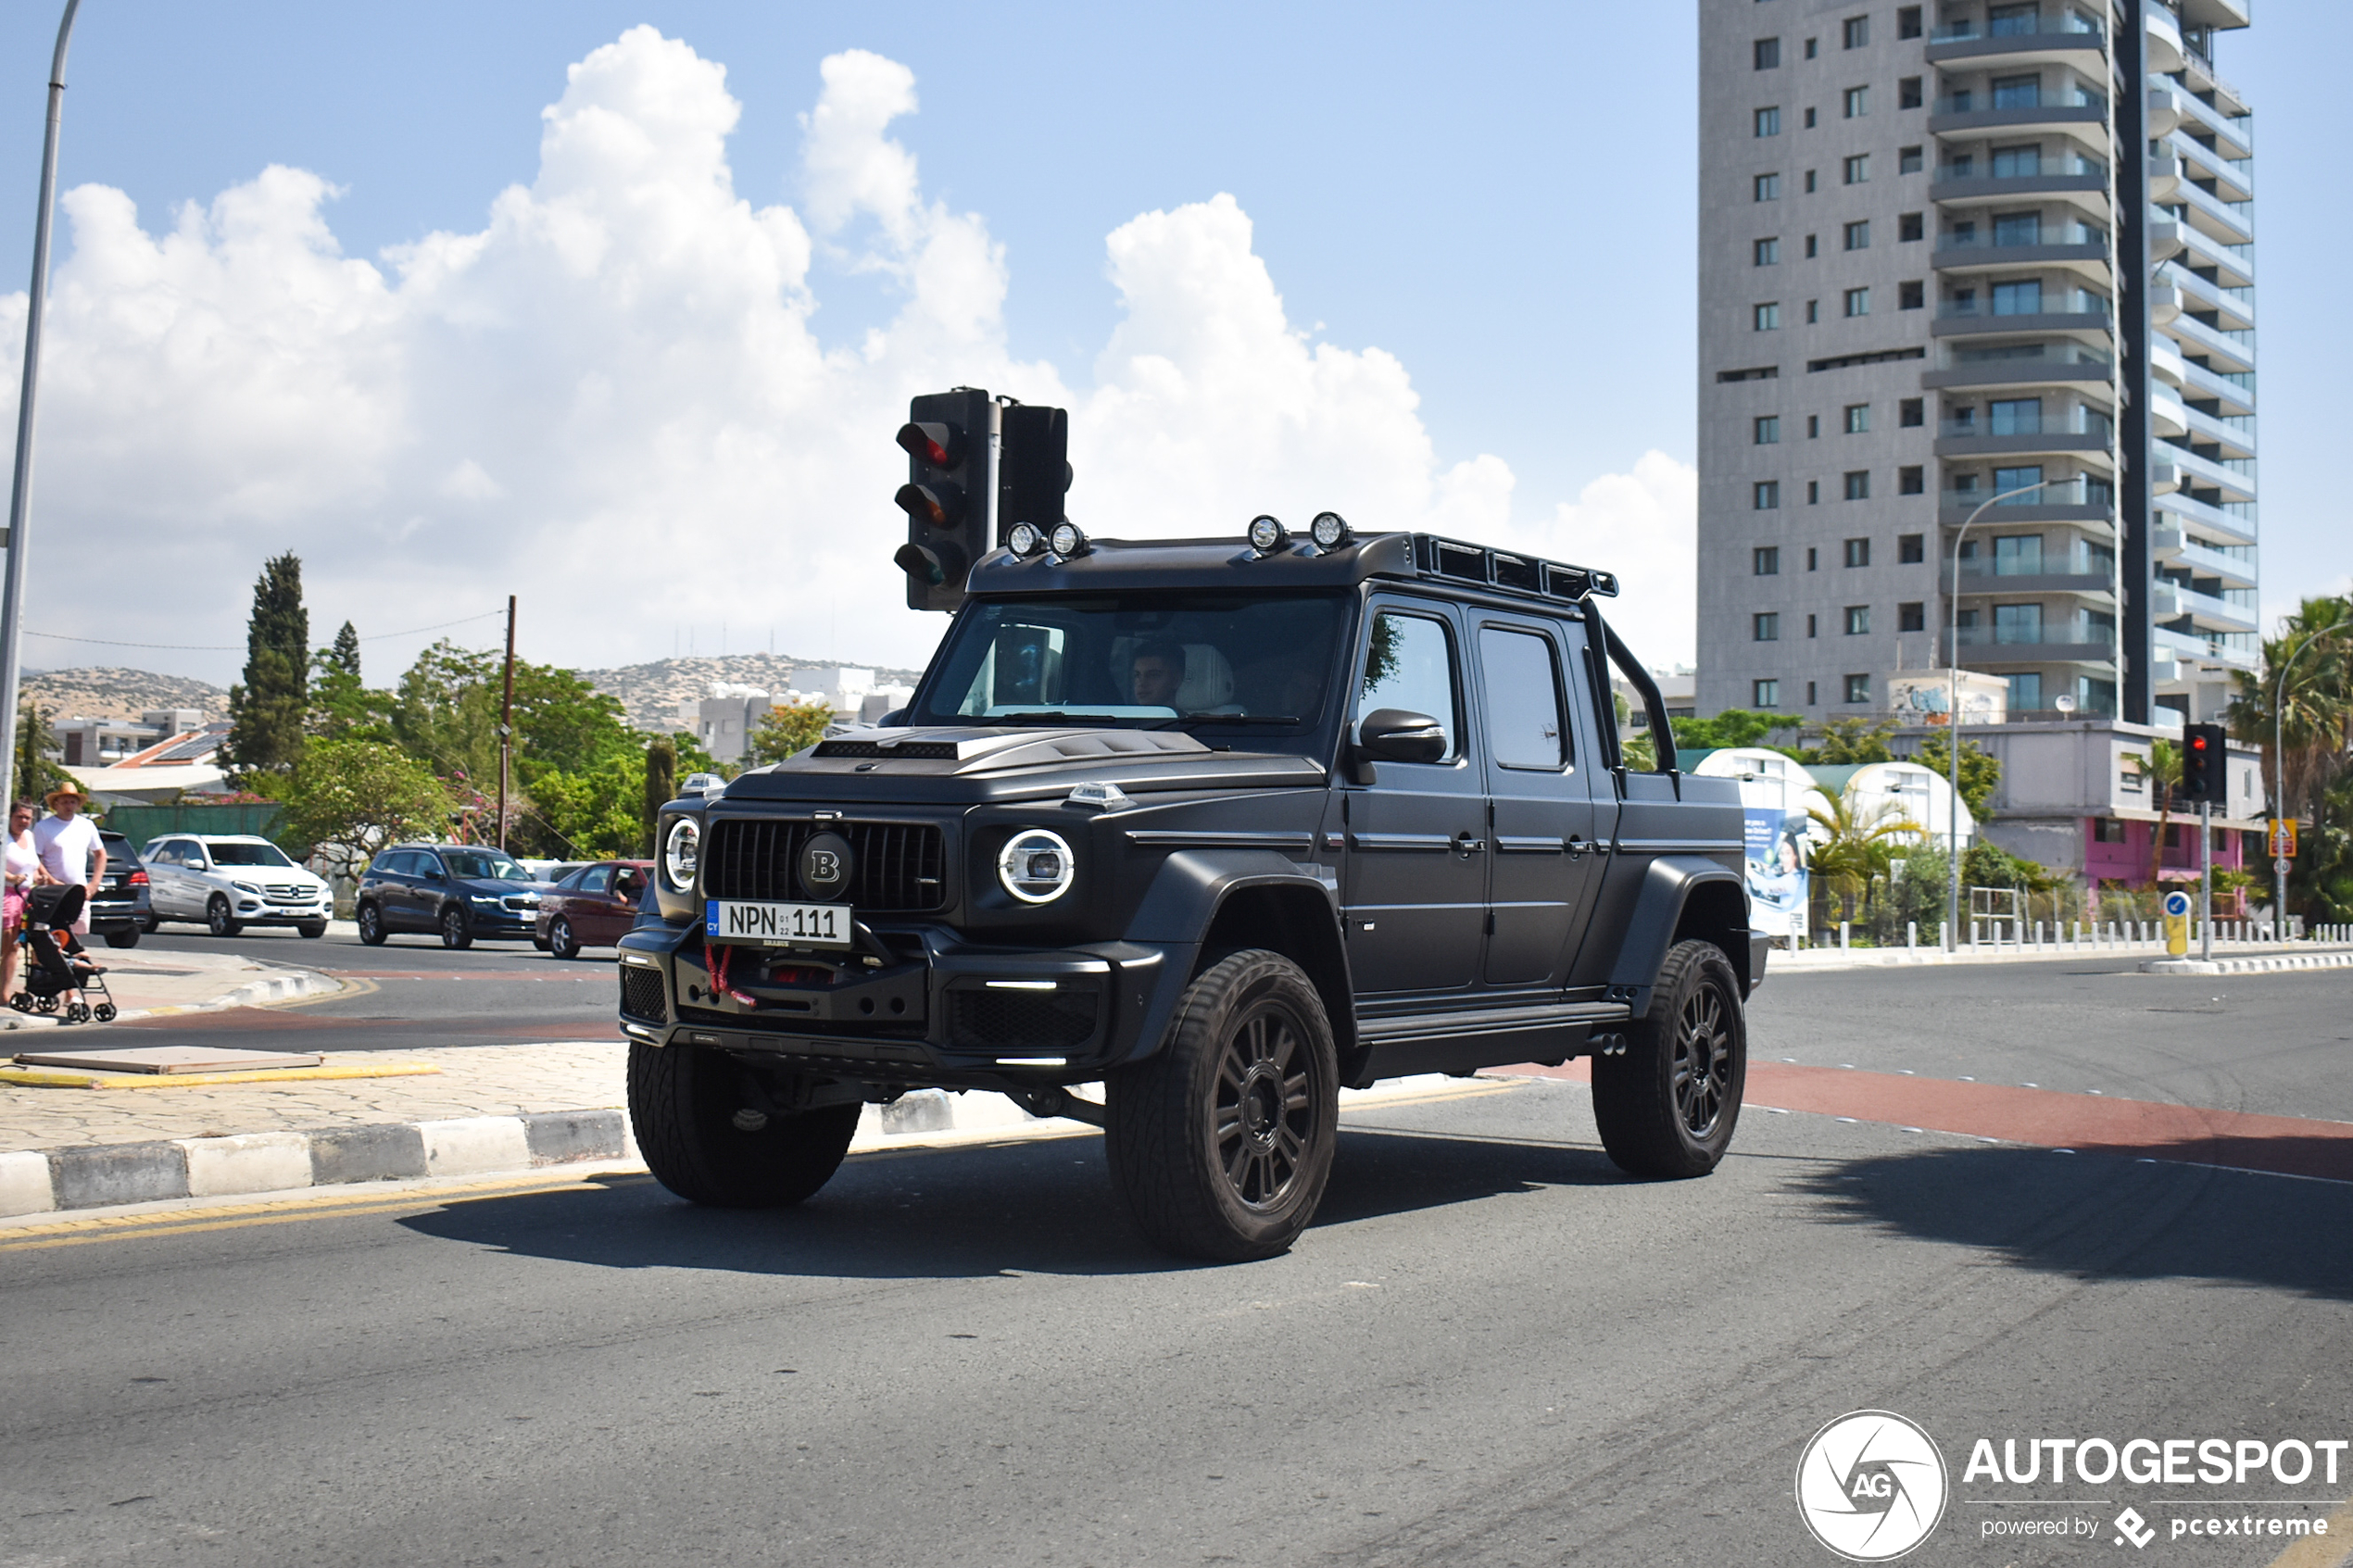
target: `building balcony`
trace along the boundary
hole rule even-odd
[[[2207,533],[2219,535],[2235,544],[2254,544],[2258,538],[2258,526],[2251,503],[2233,503],[2242,509],[2230,509],[2176,491],[2162,495],[2157,504],[2159,516],[2170,514]]]
[[[1944,339],[1956,339],[2054,333],[2082,334],[2100,343],[2108,342],[2112,332],[2111,318],[2103,310],[2076,311],[2007,315],[1978,314],[1955,314],[1940,316],[1931,324],[1931,336]]]
[[[2237,158],[2249,157],[2253,153],[2249,117],[2231,117],[2189,94],[2169,85],[2153,85],[2148,90],[2148,135],[2160,139],[2186,123],[2195,123],[2215,135],[2223,157]]]
[[[2202,545],[2180,527],[2160,525],[2151,530],[2151,556],[2156,559],[2170,566],[2192,571],[2200,578],[2218,578],[2226,587],[2253,589],[2259,586],[2254,564]]]
[[[2107,287],[2112,257],[2104,234],[2083,243],[2023,245],[1996,245],[1977,241],[1941,241],[1932,254],[1931,266],[1937,271],[1953,274],[2046,268],[2065,268],[2088,282]]]
[[[2061,421],[2054,418],[2042,429],[1993,433],[1982,426],[1964,426],[1945,420],[1946,434],[1941,434],[1932,447],[1937,458],[1951,460],[1981,459],[2041,455],[2067,456],[2105,468],[2111,467],[2112,434],[2107,431],[2061,429]]]
[[[2066,595],[2107,608],[2114,603],[2113,575],[2103,573],[2046,573],[2039,575],[2006,574],[1983,571],[1982,562],[1965,562],[1958,593],[1962,598],[1981,598],[1989,596],[2018,597]],[[1954,593],[1951,573],[1942,573],[1942,590],[1949,596]]]
[[[2064,198],[2103,224],[2109,219],[2108,175],[2104,169],[2097,172],[2067,171],[2055,167],[2048,172],[1995,175],[1960,172],[1960,169],[1951,165],[1942,167],[1929,187],[1931,200],[1941,204],[1976,203]]]
[[[2037,64],[2072,64],[2088,71],[2105,50],[2105,35],[2095,25],[2022,33],[1989,34],[1978,22],[1943,24],[1932,31],[1924,56],[1930,64],[1962,69],[1972,62],[1997,69]]]
[[[2105,482],[2096,484],[2079,478],[2057,481],[2036,491],[1986,507],[1979,526],[2007,526],[2032,522],[2061,522],[2106,535],[2113,533],[2114,505],[2112,490]],[[1939,521],[1945,525],[1962,525],[1996,492],[1978,489],[1946,489],[1939,494]]]
[[[2250,0],[2182,0],[2181,8],[2185,20],[2191,27],[2221,30],[2242,29],[2250,25]]]
[[[2252,203],[2228,203],[2189,182],[2176,179],[2169,191],[2160,194],[2154,187],[2150,194],[2153,200],[2165,203],[2180,203],[2185,210],[2189,226],[2224,245],[2250,245],[2254,238]]]
[[[2191,438],[2219,445],[2222,458],[2247,459],[2255,457],[2253,432],[2231,421],[2190,408],[2167,395],[2171,391],[2158,383],[2150,401],[2158,436],[2172,438]]]
[[[2254,263],[2246,246],[2227,246],[2195,228],[2176,222],[2170,214],[2152,210],[2149,216],[2148,245],[2151,261],[2177,260],[2185,265],[2215,268],[2220,285],[2226,288],[2249,288],[2255,282]]]
[[[2207,147],[2178,130],[2163,139],[2163,146],[2191,178],[2216,182],[2215,194],[2226,202],[2244,202],[2253,199],[2252,159],[2233,159]],[[2152,162],[2152,182],[2155,177],[2155,160]]]
[[[2187,357],[2193,354],[2204,355],[2211,363],[2206,368],[2215,372],[2246,373],[2255,370],[2252,332],[2233,332],[2208,325],[2186,313],[2178,313],[2157,327],[2158,332],[2173,340],[2183,358],[2185,370],[2192,367]]]
[[[1931,135],[2076,133],[2087,127],[2105,127],[2108,108],[2104,97],[2082,103],[1994,107],[1987,94],[1960,94],[1937,100],[1928,124]]]
[[[2157,380],[2181,391],[2183,395],[2214,399],[2224,415],[2231,417],[2251,416],[2255,411],[2253,389],[2240,381],[2185,360],[2175,344],[2160,332],[2152,335],[2149,345],[2151,369]]]
[[[2173,470],[2175,484],[2220,492],[2226,502],[2252,502],[2256,495],[2252,461],[2209,458],[2169,443],[2158,442],[2152,446],[2152,478],[2161,481],[2167,469]]]
[[[2046,351],[2042,354],[1962,358],[1957,354],[1950,364],[1922,373],[1920,385],[1926,389],[1996,389],[2111,383],[2114,370],[2108,358],[2070,339],[2038,345]],[[2024,318],[2005,318],[2014,322]]]
[[[2057,665],[2112,666],[2116,658],[2114,643],[2098,641],[1998,641],[1999,628],[1962,626],[1960,630],[1958,664],[1965,669],[1990,669]],[[2045,629],[2045,637],[2059,633],[2059,628]]]
[[[2221,597],[2201,593],[2173,583],[2158,581],[2151,587],[2150,612],[2153,619],[2171,621],[2188,617],[2198,632],[2219,634],[2252,633],[2259,628],[2259,612],[2253,608],[2237,606]]]
[[[2151,73],[2169,74],[2183,69],[2187,54],[2178,24],[2171,14],[2159,6],[2148,5],[2141,6],[2145,41],[2147,69]]]
[[[2223,287],[2200,277],[2177,261],[2170,261],[2158,268],[2155,281],[2160,287],[2176,291],[2175,307],[2216,313],[2222,331],[2250,331],[2255,328],[2254,307],[2250,289]],[[2162,308],[2159,300],[2152,298],[2153,317]]]
[[[2154,627],[2151,632],[2153,651],[2160,658],[2171,655],[2176,659],[2222,666],[2237,670],[2254,670],[2261,666],[2259,654],[2224,647],[2196,634],[2165,627]]]

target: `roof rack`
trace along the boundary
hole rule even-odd
[[[1578,602],[1592,596],[1617,596],[1618,581],[1613,573],[1523,556],[1434,535],[1414,535],[1414,563],[1423,575],[1474,583],[1548,598]]]

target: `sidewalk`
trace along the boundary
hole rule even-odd
[[[1766,973],[1768,982],[1775,974],[1827,972],[1855,969],[1921,964],[1984,964],[2135,957],[2145,960],[2162,960],[2170,957],[2163,940],[2095,942],[2087,938],[2080,945],[2069,942],[1986,945],[1963,947],[1950,955],[1936,947],[1815,947],[1797,952],[1774,950],[1768,959]],[[2284,956],[2314,957],[2353,955],[2353,946],[2309,942],[2281,943],[2219,941],[2214,946],[2215,960],[2274,959]]]
[[[335,992],[343,988],[341,983],[313,971],[283,964],[265,963],[232,954],[111,948],[94,940],[90,953],[107,971],[106,978],[122,1020],[261,1004]],[[8,1030],[66,1028],[56,1015],[24,1014],[0,1007],[0,1027]],[[11,1042],[1,1057],[30,1047],[22,1042]]]

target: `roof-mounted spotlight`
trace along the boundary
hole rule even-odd
[[[1280,549],[1289,540],[1289,534],[1279,521],[1270,515],[1261,515],[1251,521],[1245,536],[1254,553],[1263,557]]]
[[[1325,511],[1315,515],[1311,523],[1310,534],[1318,548],[1328,551],[1339,548],[1351,539],[1351,531],[1344,518],[1336,512]]]
[[[1068,558],[1085,554],[1088,546],[1085,534],[1073,523],[1065,521],[1056,525],[1051,532],[1048,542],[1052,554],[1060,558]]]
[[[1043,533],[1033,522],[1022,521],[1013,525],[1006,534],[1006,546],[1014,556],[1026,558],[1036,554],[1046,543]]]

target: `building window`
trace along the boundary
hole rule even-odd
[[[1922,172],[1924,168],[1923,148],[1916,145],[1899,148],[1898,157],[1899,161],[1898,169],[1899,174],[1911,174]]]
[[[1869,155],[1855,155],[1845,157],[1843,164],[1843,183],[1850,185],[1868,182]]]
[[[1848,471],[1843,475],[1844,499],[1851,501],[1869,499],[1869,474],[1868,470]]]
[[[2030,0],[2025,3],[1999,4],[1989,8],[1988,31],[1991,36],[2032,35],[2040,31],[2041,26],[2038,5]]]
[[[1753,319],[1755,331],[1761,332],[1778,330],[1780,324],[1780,311],[1779,302],[1758,303],[1754,308]]]
[[[1867,568],[1870,563],[1870,540],[1867,537],[1843,540],[1843,554],[1844,565],[1848,568]],[[1849,475],[1850,480],[1859,476]]]
[[[1869,433],[1869,404],[1846,405],[1843,411],[1844,433],[1849,434]]]
[[[2042,398],[1992,399],[1987,406],[1992,434],[1997,436],[2039,434],[2042,430]]]
[[[1906,243],[1920,242],[1924,239],[1924,214],[1915,212],[1899,215],[1899,242]]]
[[[1911,39],[1922,36],[1922,20],[1923,7],[1917,6],[1898,7],[1896,14],[1899,39]]]
[[[1803,119],[1804,128],[1809,130],[1817,128],[1818,119],[1818,112],[1815,107],[1809,107],[1804,110]]]
[[[1779,238],[1762,238],[1754,242],[1753,256],[1753,264],[1759,267],[1777,265],[1779,257]]]
[[[1762,612],[1752,615],[1753,630],[1753,640],[1759,642],[1771,642],[1779,640],[1779,614],[1774,612]]]
[[[1843,91],[1842,98],[1843,117],[1849,119],[1861,117],[1868,113],[1868,87],[1853,87]]]
[[[1780,176],[1776,173],[1755,175],[1753,182],[1754,200],[1758,203],[1778,200],[1780,194]]]
[[[2040,107],[2040,75],[2020,75],[1994,79],[1992,82],[1992,107],[1996,109],[2032,107]]]
[[[2128,834],[2126,822],[2119,818],[2096,819],[2094,824],[2095,843],[2121,845],[2127,842]]]
[[[1917,564],[1924,562],[1924,535],[1918,533],[1899,534],[1898,541],[1899,551],[1898,561],[1903,564]]]
[[[1806,685],[1806,704],[1810,707],[1818,704],[1817,683],[1809,681]]]
[[[1809,613],[1806,617],[1806,635],[1809,639],[1817,637],[1818,633],[1818,616]]]
[[[1755,482],[1753,486],[1753,509],[1759,510],[1778,509],[1780,505],[1778,481]]]
[[[1994,641],[1998,645],[2033,646],[2044,643],[2044,606],[2039,603],[1994,606]]]
[[[1995,214],[1992,225],[1992,244],[1998,247],[2038,245],[2041,242],[2042,219],[2039,211]]]
[[[1818,504],[1819,484],[1818,481],[1807,481],[1807,505]],[[1808,553],[1808,571],[1815,570],[1815,551],[1809,548]]]
[[[1848,704],[1868,704],[1870,699],[1870,676],[1867,673],[1849,673],[1844,678],[1844,701]]]
[[[1807,435],[1809,439],[1818,438],[1819,429],[1819,415],[1807,415]]]
[[[1818,40],[1809,37],[1804,41],[1803,54],[1804,57],[1810,60],[1818,57]]]
[[[2045,498],[2032,487],[2042,484],[2044,470],[2040,465],[2028,465],[2011,468],[1997,468],[1993,471],[1994,494],[2000,495],[2014,492],[2025,492],[2015,495],[2004,505],[2033,505],[2043,503]]]
[[[1843,249],[1852,252],[1869,247],[1869,220],[1857,220],[1844,224],[1843,230]]]
[[[1780,571],[1780,551],[1778,546],[1763,546],[1753,548],[1753,574],[1759,576],[1778,575]]]
[[[1921,427],[1924,423],[1924,398],[1909,398],[1899,401],[1899,425],[1903,427]]]
[[[1844,608],[1843,615],[1845,635],[1868,634],[1869,631],[1869,606],[1851,606]]]
[[[2042,675],[2038,671],[2009,674],[2008,706],[2012,713],[2043,709]]]
[[[2000,316],[2042,314],[2044,307],[2041,279],[1997,281],[1990,288],[1992,314]]]
[[[1760,416],[1753,420],[1753,444],[1760,445],[1778,444],[1780,420],[1778,416]]]
[[[1758,138],[1778,136],[1780,132],[1780,110],[1777,106],[1755,108],[1754,115],[1754,135]]]
[[[1808,259],[1816,258],[1818,253],[1818,236],[1809,233],[1805,239],[1805,257]]]
[[[1911,465],[1899,468],[1899,495],[1923,495],[1925,491],[1924,466]]]
[[[1845,290],[1843,295],[1843,314],[1850,319],[1868,316],[1869,309],[1869,289],[1865,287]]]
[[[1898,631],[1902,633],[1914,633],[1925,631],[1925,606],[1923,602],[1908,602],[1898,604]]]
[[[1845,19],[1842,28],[1843,48],[1851,50],[1867,46],[1869,39],[1869,19],[1867,16]]]
[[[1803,187],[1806,194],[1814,194],[1818,187],[1818,171],[1809,169],[1804,172]]]
[[[1818,300],[1808,300],[1806,304],[1806,319],[1807,324],[1815,324],[1818,322]]]
[[[1920,77],[1906,77],[1899,80],[1899,109],[1915,109],[1922,107],[1924,103],[1923,82]]]
[[[1780,62],[1780,40],[1776,38],[1756,39],[1753,45],[1753,66],[1755,69],[1761,70],[1778,68]]]
[[[1899,309],[1906,310],[1924,308],[1924,282],[1915,280],[1902,282],[1899,285]]]
[[[1752,682],[1752,707],[1755,709],[1774,709],[1779,707],[1779,683],[1777,679],[1758,679]]]

